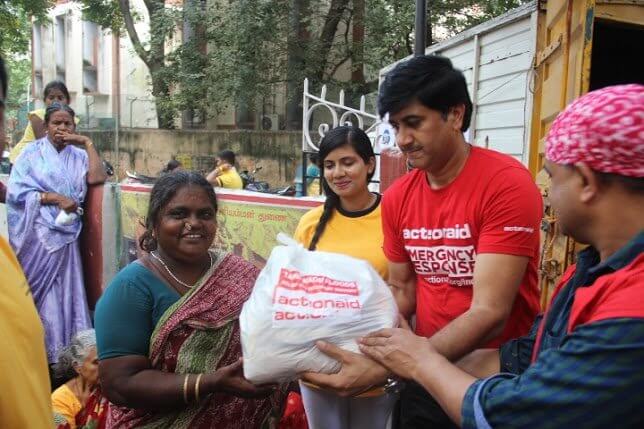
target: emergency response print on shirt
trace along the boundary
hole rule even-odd
[[[417,275],[416,290],[416,333],[429,337],[470,308],[474,291],[474,276],[476,261],[482,254],[501,254],[528,258],[528,263],[510,317],[529,324],[533,320],[523,315],[533,315],[540,306],[537,285],[537,262],[539,254],[539,229],[542,213],[540,194],[529,172],[516,160],[500,153],[474,146],[462,171],[453,182],[439,189],[431,189],[425,171],[413,170],[398,180],[386,191],[382,201],[382,216],[384,239],[383,250],[388,260],[395,263],[409,263]],[[519,332],[513,330],[522,323],[507,324],[502,335],[486,346],[492,347]]]
[[[403,228],[402,233],[406,250],[417,274],[429,284],[449,284],[453,286],[472,286],[476,254],[469,223],[456,224],[452,227],[438,228]]]

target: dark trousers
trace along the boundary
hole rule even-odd
[[[458,428],[442,409],[432,396],[418,384],[407,380],[406,387],[401,391],[400,402],[400,408],[397,429],[451,429]]]

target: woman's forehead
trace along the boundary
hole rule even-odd
[[[210,201],[205,189],[201,187],[192,185],[185,185],[178,189],[174,196],[166,203],[165,207],[171,206],[184,205],[188,203],[192,204],[196,203],[212,207],[213,205]]]
[[[64,119],[65,118],[71,120],[72,116],[70,113],[64,110],[59,110],[50,114],[50,121],[56,118],[60,120]]]
[[[61,97],[65,98],[64,92],[57,88],[51,88],[48,92],[47,96],[50,97]]]

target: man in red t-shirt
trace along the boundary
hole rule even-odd
[[[389,113],[389,121],[397,132],[396,141],[414,170],[394,183],[383,196],[382,211],[385,254],[389,261],[389,282],[402,314],[407,318],[416,314],[416,334],[430,338],[431,345],[453,362],[479,347],[496,347],[505,341],[527,333],[538,310],[537,267],[539,252],[539,227],[542,214],[542,198],[528,170],[512,157],[490,150],[473,146],[466,142],[463,133],[469,128],[472,107],[463,73],[454,69],[448,59],[437,56],[422,56],[402,63],[386,76],[380,91],[379,112],[382,117]],[[401,427],[453,427],[443,412],[431,413],[433,401],[422,388],[412,384],[401,395]]]
[[[383,196],[382,211],[385,254],[389,261],[389,282],[401,313],[407,318],[416,314],[416,333],[429,338],[430,343],[443,355],[453,362],[479,347],[497,346],[506,340],[527,333],[538,310],[537,265],[539,254],[539,227],[542,214],[541,196],[528,171],[512,157],[493,151],[473,146],[465,141],[463,132],[469,128],[472,106],[463,74],[452,67],[450,60],[439,56],[421,56],[401,63],[388,74],[380,88],[379,113],[382,117],[389,115],[389,121],[397,132],[396,141],[414,170],[394,183]],[[453,427],[452,423],[426,392],[416,384],[410,383],[401,395],[401,427]]]

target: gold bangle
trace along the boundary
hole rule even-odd
[[[200,402],[199,391],[200,385],[200,381],[203,374],[202,375],[201,373],[197,375],[197,379],[196,379],[194,391],[195,391],[195,396],[196,402]]]
[[[186,374],[183,385],[183,395],[184,403],[186,404],[190,403],[188,401],[188,394],[187,390],[188,382],[190,374]]]
[[[88,139],[88,140],[85,145],[86,149],[87,148],[93,145],[93,142],[92,141]]]

